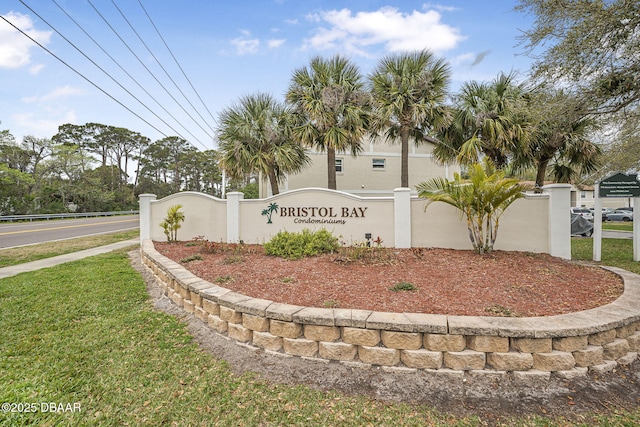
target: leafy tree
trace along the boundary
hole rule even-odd
[[[372,122],[372,131],[377,132],[384,132],[387,140],[392,141],[401,140],[401,187],[409,187],[408,159],[410,138],[417,144],[426,141],[433,141],[431,135],[433,131],[442,129],[450,120],[450,113],[444,104],[447,90],[451,76],[451,70],[445,60],[436,58],[431,52],[424,50],[419,52],[389,55],[381,60],[370,77],[371,90],[375,107],[375,112]]]
[[[292,135],[294,120],[291,111],[268,94],[258,94],[241,98],[238,104],[223,110],[219,117],[220,129],[218,136],[220,141],[219,154],[221,166],[233,177],[237,178],[254,173],[261,173],[269,178],[272,194],[279,194],[278,183],[284,179],[286,174],[299,172],[310,162],[302,146],[294,141]]]
[[[504,169],[514,157],[527,149],[528,135],[523,113],[527,95],[522,85],[515,83],[514,76],[501,73],[490,83],[480,83],[473,81],[464,83],[460,91],[454,98],[453,122],[440,134],[441,143],[437,145],[434,154],[442,161],[456,160],[463,164],[473,164],[481,161],[482,156],[488,157],[498,169]]]
[[[584,104],[581,99],[562,90],[541,88],[530,93],[531,99],[526,112],[528,116],[530,137],[528,146],[520,154],[516,162],[523,165],[532,164],[536,169],[536,189],[542,187],[549,168],[555,182],[571,182],[574,178],[597,170],[600,152],[600,147],[591,141],[590,135],[596,124],[594,119],[585,112]]]
[[[417,186],[419,196],[429,200],[429,203],[437,201],[446,203],[456,208],[466,219],[469,236],[474,250],[480,254],[491,252],[497,237],[500,218],[506,209],[515,201],[523,196],[523,191],[528,189],[516,179],[504,177],[504,171],[496,170],[489,160],[482,164],[472,164],[468,170],[469,180],[463,179],[459,173],[454,173],[454,181],[448,181],[442,177],[434,178]]]
[[[303,67],[294,71],[286,96],[287,101],[294,106],[299,122],[293,131],[294,138],[304,144],[327,153],[328,189],[337,189],[335,167],[336,151],[349,152],[355,156],[362,151],[362,140],[369,128],[371,99],[369,94],[365,91],[361,75],[357,67],[344,57],[338,55],[328,59],[314,56],[308,67]]]
[[[8,165],[0,164],[0,215],[15,214],[24,214],[29,213],[31,206],[32,198],[30,188],[33,183],[33,179],[29,174],[16,169],[10,168]]]
[[[604,178],[616,172],[634,173],[640,170],[640,144],[637,143],[640,139],[640,122],[636,120],[629,120],[626,114],[619,113],[607,116],[606,126],[602,126],[602,128],[597,136],[600,140],[608,141],[603,145],[602,164],[597,173],[597,178]]]
[[[556,0],[521,0],[516,10],[535,16],[535,20],[532,28],[524,32],[521,42],[533,53],[538,47],[543,49],[534,67],[535,75],[542,79],[574,84],[574,91],[584,95],[585,99],[597,100],[596,107],[589,109],[591,113],[611,113],[633,105],[637,106],[640,99],[640,55],[640,3],[635,0]]]

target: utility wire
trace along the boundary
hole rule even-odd
[[[188,103],[204,123],[208,126],[211,131],[215,133],[214,129],[211,127],[185,94],[184,93],[162,64],[158,59],[154,53],[136,30],[135,28],[127,18],[126,16],[118,6],[114,0],[111,0],[112,3],[137,37],[165,74]],[[192,120],[197,123],[195,119],[190,115],[189,116]],[[212,138],[211,135],[207,133],[208,136]],[[203,131],[205,130],[201,128]]]
[[[163,37],[148,13],[143,4],[141,0],[137,0],[139,4],[160,38],[171,55],[180,70],[192,89],[208,113],[214,123],[218,123],[215,118],[190,80],[183,69],[170,48]]]
[[[186,131],[189,132],[187,128],[178,120],[147,90],[114,58],[102,46],[61,6],[60,6],[56,0],[51,0],[74,24],[106,55],[143,91],[161,108],[176,122]],[[186,139],[178,132],[174,130],[171,126],[167,125],[179,136],[184,139]],[[152,112],[157,117],[162,121],[156,114]],[[137,100],[141,103],[143,102]]]
[[[0,15],[0,19],[1,18],[10,25],[22,34],[63,64],[107,96],[148,125],[167,138],[167,135],[152,124],[129,108],[85,76],[40,43],[34,39],[26,33],[4,17],[5,16]]]
[[[155,75],[144,63],[128,44],[95,6],[91,0],[87,0],[94,10],[114,33],[127,48],[138,61],[164,90],[178,106],[180,106],[183,111],[193,119],[193,118],[184,108],[180,103],[168,90],[159,80]],[[196,121],[196,123],[204,132],[208,134],[208,132],[200,125]],[[200,144],[204,145],[201,141],[194,136]],[[189,132],[192,136],[191,132]]]
[[[141,101],[121,84],[112,76],[102,68],[73,43],[62,34],[45,19],[41,16],[27,4],[22,0],[20,0],[21,3],[51,28],[68,43],[73,47],[89,61],[132,97],[137,100],[140,104],[153,114],[172,130],[177,133],[179,133],[165,121],[151,110],[148,106]],[[68,66],[67,62],[61,61],[66,65]],[[98,87],[95,83],[91,82],[94,86]],[[51,53],[48,49],[44,49],[50,53]],[[102,88],[101,90],[106,93]],[[118,102],[122,105],[124,104]],[[129,111],[132,111],[128,108]]]

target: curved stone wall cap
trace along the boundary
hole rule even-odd
[[[239,306],[239,304],[252,298],[248,296],[238,293],[232,291],[223,294],[218,297],[218,304],[225,307],[230,308],[236,311]]]
[[[293,321],[293,315],[306,307],[289,304],[274,302],[266,310],[266,317],[271,319],[290,322]]]
[[[198,278],[200,279],[196,282],[190,283],[189,282],[188,287],[191,292],[200,292],[213,287],[217,286],[208,281]]]
[[[201,293],[202,298],[212,301],[219,304],[219,298],[232,291],[212,284],[212,287],[202,290]]]
[[[334,309],[324,308],[306,307],[293,314],[293,322],[312,325],[329,326],[335,326],[334,315]]]
[[[174,193],[161,199],[153,201],[156,203],[168,201],[186,196],[194,196],[212,200],[221,202],[225,202],[225,200],[205,193],[192,191],[183,191],[185,192]]]
[[[366,321],[366,328],[371,329],[379,329],[393,331],[410,332],[414,332],[414,325],[405,313],[385,312],[379,312],[373,311]]]
[[[333,310],[335,326],[349,327],[364,328],[366,327],[366,321],[372,312],[371,310],[351,309],[338,308],[334,308]]]
[[[250,314],[252,315],[266,317],[266,311],[274,302],[270,300],[255,298],[250,298],[248,299],[237,303],[235,310],[239,312]]]
[[[404,313],[407,319],[413,326],[412,332],[447,334],[448,332],[448,319],[446,315],[422,313]]]
[[[323,188],[309,187],[297,189],[289,190],[264,199],[251,199],[243,200],[243,202],[263,202],[283,198],[297,194],[308,193],[318,193],[318,192],[327,194],[336,195],[354,200],[362,201],[366,200],[387,199],[393,199],[393,196],[369,197],[363,197],[342,191]]]

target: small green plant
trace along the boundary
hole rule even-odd
[[[228,276],[221,276],[217,277],[214,281],[216,283],[226,283],[234,280],[232,276],[226,275]]]
[[[173,242],[177,241],[177,231],[181,228],[181,224],[185,218],[185,214],[179,210],[183,207],[183,206],[179,204],[177,205],[170,206],[167,212],[167,216],[164,220],[160,225],[163,229],[166,236],[168,242]]]
[[[201,260],[203,259],[201,255],[197,254],[193,254],[195,255],[191,255],[180,260],[181,263],[188,263],[192,261]]]
[[[295,282],[296,279],[291,277],[285,277],[280,279],[280,281],[283,283],[291,283]]]
[[[332,253],[338,250],[339,246],[338,239],[325,229],[314,231],[305,229],[298,233],[283,231],[276,234],[269,242],[265,243],[264,248],[267,255],[277,256],[289,259],[297,259],[308,256],[313,256],[322,253]]]
[[[393,287],[389,288],[390,290],[395,292],[402,291],[414,291],[418,289],[415,285],[409,282],[400,282],[393,286]]]
[[[338,307],[338,302],[335,300],[331,299],[329,300],[325,300],[323,303],[323,307],[328,308],[334,308]]]

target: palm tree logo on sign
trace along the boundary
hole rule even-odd
[[[267,209],[263,209],[262,214],[263,216],[267,216],[268,222],[267,220],[267,224],[272,224],[272,216],[273,212],[278,210],[278,205],[275,203],[270,203]]]

